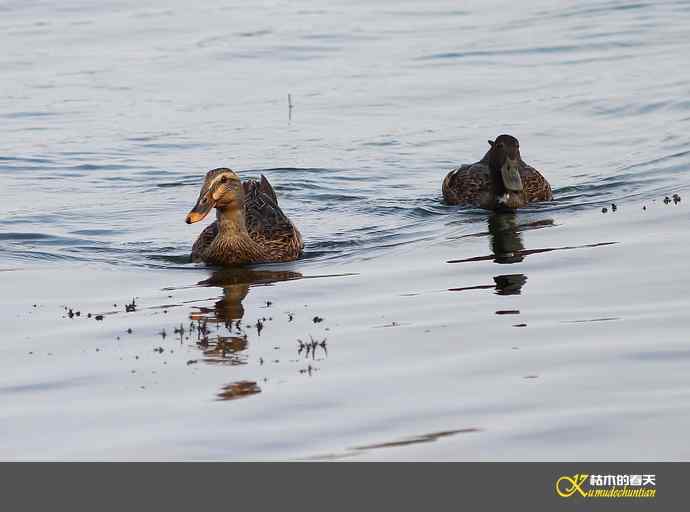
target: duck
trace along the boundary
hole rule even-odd
[[[540,172],[522,160],[518,139],[511,135],[501,134],[494,140],[488,140],[490,148],[481,160],[475,163],[463,165],[450,171],[443,180],[442,189],[444,201],[450,205],[461,205],[477,207],[489,210],[513,210],[524,207],[531,203],[553,200],[552,187]]]
[[[221,266],[237,266],[247,264],[293,261],[300,257],[305,247],[300,232],[279,207],[276,192],[263,174],[259,180],[250,179],[242,182],[238,174],[229,168],[218,168],[207,171],[197,202],[186,217],[186,223],[191,224],[203,220],[214,207],[216,211],[216,220],[202,231],[192,248],[191,257],[192,261]]]

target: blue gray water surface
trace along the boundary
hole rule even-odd
[[[6,1],[0,4],[0,279],[2,423],[10,427],[0,441],[1,458],[116,459],[450,458],[455,459],[688,459],[690,346],[687,338],[690,159],[689,1],[452,2],[448,1],[208,2],[68,2]],[[304,260],[226,272],[189,263],[188,252],[202,226],[183,223],[207,169],[227,165],[247,177],[266,175],[306,241]],[[524,160],[543,170],[554,188],[555,201],[508,216],[442,205],[439,185],[448,168],[479,159],[500,132],[519,137]],[[136,312],[123,309],[136,296]],[[675,192],[683,200],[665,204]]]

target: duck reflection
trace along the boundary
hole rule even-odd
[[[216,270],[206,279],[199,282],[198,286],[222,288],[222,298],[214,303],[213,307],[200,307],[190,314],[190,332],[196,333],[196,345],[203,353],[202,361],[208,364],[234,366],[247,364],[249,340],[242,321],[245,314],[243,303],[252,287],[269,285],[276,282],[300,279],[302,274],[290,271],[254,270],[239,268]],[[261,393],[261,388],[253,381],[237,381],[223,386],[217,394],[219,400],[233,400]],[[258,320],[256,326],[260,335],[262,322]],[[222,324],[226,329],[220,329]]]
[[[488,224],[491,248],[493,252],[495,262],[501,264],[509,264],[521,262],[525,259],[523,253],[525,249],[522,240],[522,236],[518,226],[515,214],[497,213],[489,217]],[[519,295],[528,278],[523,273],[494,276],[496,293],[500,295]]]
[[[248,340],[246,334],[241,336],[225,336],[217,335],[213,337],[200,335],[196,345],[203,351],[204,356],[203,361],[206,363],[216,365],[228,365],[233,366],[246,364],[247,360],[246,350],[248,346]]]
[[[495,284],[480,285],[464,287],[450,288],[449,291],[463,291],[487,289],[494,289],[496,294],[501,295],[520,295],[523,285],[527,282],[527,277],[523,274],[510,274],[508,275],[500,275],[493,278]]]
[[[493,278],[495,283],[495,287],[497,295],[520,295],[523,286],[527,280],[527,276],[523,274],[511,274],[509,275],[500,275]]]
[[[522,253],[524,250],[521,233],[518,226],[515,214],[504,214],[498,213],[490,216],[488,220],[488,226],[490,237],[490,242],[494,257],[495,262],[501,264],[508,264],[521,262],[525,259]]]
[[[488,232],[490,243],[491,255],[475,257],[465,259],[448,261],[448,263],[454,263],[491,260],[499,264],[510,264],[522,262],[526,256],[534,252],[541,252],[540,250],[530,251],[525,249],[522,238],[522,230],[535,229],[554,225],[553,219],[548,219],[519,225],[516,214],[512,213],[495,212],[488,217]],[[527,281],[527,276],[521,273],[498,275],[493,278],[494,284],[482,285],[450,289],[450,291],[461,291],[477,289],[494,289],[496,294],[503,295],[518,295]]]
[[[220,300],[216,302],[213,309],[202,307],[196,312],[191,315],[192,320],[206,319],[211,318],[227,324],[243,318],[245,311],[242,303],[248,294],[252,286],[269,285],[276,282],[300,279],[302,274],[290,271],[252,270],[240,268],[229,268],[213,272],[209,278],[198,283],[199,286],[214,287],[222,288],[223,296]]]
[[[483,236],[488,235],[490,240],[491,255],[473,257],[447,261],[447,263],[461,263],[492,260],[497,263],[502,264],[518,263],[524,260],[527,255],[558,250],[580,248],[578,247],[565,247],[528,250],[523,247],[522,232],[556,225],[552,219],[546,219],[522,224],[518,223],[516,213],[502,213],[496,212],[488,217],[488,232],[475,234],[470,236]],[[591,247],[610,244],[610,242],[600,244],[595,244],[581,247]]]
[[[245,398],[252,395],[260,393],[261,389],[256,382],[250,381],[237,381],[229,384],[223,387],[217,395],[218,399],[223,401],[234,400],[241,398]]]

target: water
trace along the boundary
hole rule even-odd
[[[2,459],[466,459],[470,460],[629,459],[687,459],[690,354],[686,326],[690,115],[689,2],[465,2],[380,2],[273,2],[269,5],[166,2],[5,2],[0,5],[0,141],[0,282],[2,435]],[[302,231],[306,245],[304,260],[224,272],[189,263],[188,254],[201,226],[184,224],[206,169],[228,165],[246,177],[265,174],[274,185],[284,209]],[[508,216],[441,205],[440,182],[449,168],[481,158],[491,137],[508,132],[520,138],[523,157],[550,178],[556,201]],[[196,344],[204,336],[188,327],[207,320],[209,345]],[[685,199],[678,204],[663,204],[675,192]],[[241,318],[246,340],[231,323]],[[134,296],[137,311],[124,312]],[[65,306],[81,313],[69,319]]]

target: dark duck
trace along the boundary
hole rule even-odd
[[[512,210],[524,207],[530,203],[553,200],[553,196],[551,186],[540,172],[523,161],[520,154],[519,141],[513,136],[504,134],[497,137],[494,141],[489,140],[490,149],[479,162],[464,165],[449,172],[443,181],[442,190],[444,199],[447,204],[479,207],[490,210]]]

